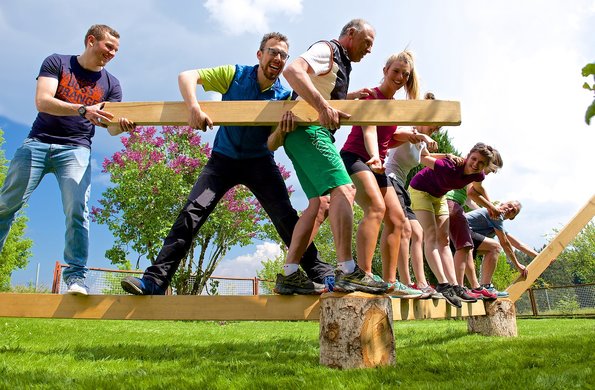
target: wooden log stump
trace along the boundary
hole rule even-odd
[[[339,369],[362,368],[391,365],[395,365],[395,343],[393,331],[393,318],[391,298],[385,295],[374,295],[357,292],[348,294],[340,293],[331,293],[323,294],[320,301],[320,364]]]
[[[472,333],[477,333],[488,336],[516,337],[518,335],[516,321],[516,312],[514,302],[509,299],[500,299],[490,302],[485,302],[486,316],[472,316],[468,318],[468,331]]]

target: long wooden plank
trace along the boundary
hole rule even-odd
[[[319,296],[286,296],[270,295],[248,296],[137,296],[103,295],[79,296],[52,294],[27,294],[1,293],[0,298],[0,317],[50,318],[144,320],[318,320],[320,308]],[[420,300],[392,299],[394,320],[402,320],[463,317],[471,315],[485,315],[483,302],[463,305],[463,309],[453,309],[443,300]]]
[[[343,125],[461,125],[460,103],[456,101],[406,100],[331,100],[330,105],[339,110],[351,114],[351,118],[340,120]],[[201,109],[209,115],[215,125],[241,125],[245,126],[258,125],[276,125],[285,111],[291,110],[298,117],[298,124],[317,124],[318,114],[307,102],[301,101],[200,101]],[[188,112],[184,102],[108,102],[103,109],[115,115],[112,123],[117,123],[119,118],[125,117],[139,125],[188,125]],[[110,133],[117,133],[117,126],[110,125]]]
[[[506,290],[510,295],[509,299],[516,302],[522,295],[541,275],[551,263],[592,219],[595,215],[595,194],[585,205],[569,222],[532,261],[527,267],[528,272],[528,276],[525,278],[518,277]]]

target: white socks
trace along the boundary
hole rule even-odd
[[[298,271],[299,264],[284,264],[283,269],[285,277],[286,276],[288,276]]]
[[[344,262],[338,262],[337,264],[337,268],[345,274],[350,274],[354,272],[356,265],[354,260],[352,259],[353,260],[348,260]]]

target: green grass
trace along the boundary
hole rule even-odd
[[[215,322],[51,320],[0,318],[0,389],[36,388],[135,389],[183,388],[202,389],[269,389],[386,389],[395,387],[429,389],[546,389],[593,388],[595,381],[593,354],[595,350],[595,319],[518,319],[519,338],[488,337],[468,334],[465,320],[395,322],[397,365],[391,367],[342,371],[319,366],[318,322],[233,322],[222,324]]]

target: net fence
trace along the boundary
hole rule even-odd
[[[257,278],[238,278],[213,276],[208,280],[204,289],[201,295],[267,295],[272,294],[271,287],[271,283]],[[85,282],[89,290],[89,294],[100,295],[128,295],[122,289],[120,283],[122,279],[128,276],[142,277],[144,271],[140,270],[118,270],[99,268],[90,268],[87,273]],[[62,270],[68,266],[64,264],[56,263],[56,267],[54,271],[54,277],[52,289],[52,293],[64,294],[67,290],[67,286],[61,278]],[[189,286],[194,283],[195,277],[191,276],[188,281]],[[168,292],[175,294],[175,290]]]
[[[518,316],[590,315],[595,315],[595,283],[579,285],[529,289],[515,303]],[[213,276],[209,279],[201,295],[272,295],[273,282],[262,280],[255,278],[238,278]],[[108,295],[126,295],[120,285],[120,280],[127,276],[142,277],[143,271],[139,270],[133,271],[96,268],[90,268],[87,274],[86,283],[91,294]],[[57,262],[54,277],[52,292],[62,294],[66,292],[67,288],[61,277],[62,269],[68,266]],[[188,281],[189,286],[193,284],[195,280],[192,275]],[[175,294],[175,290],[167,292]]]

